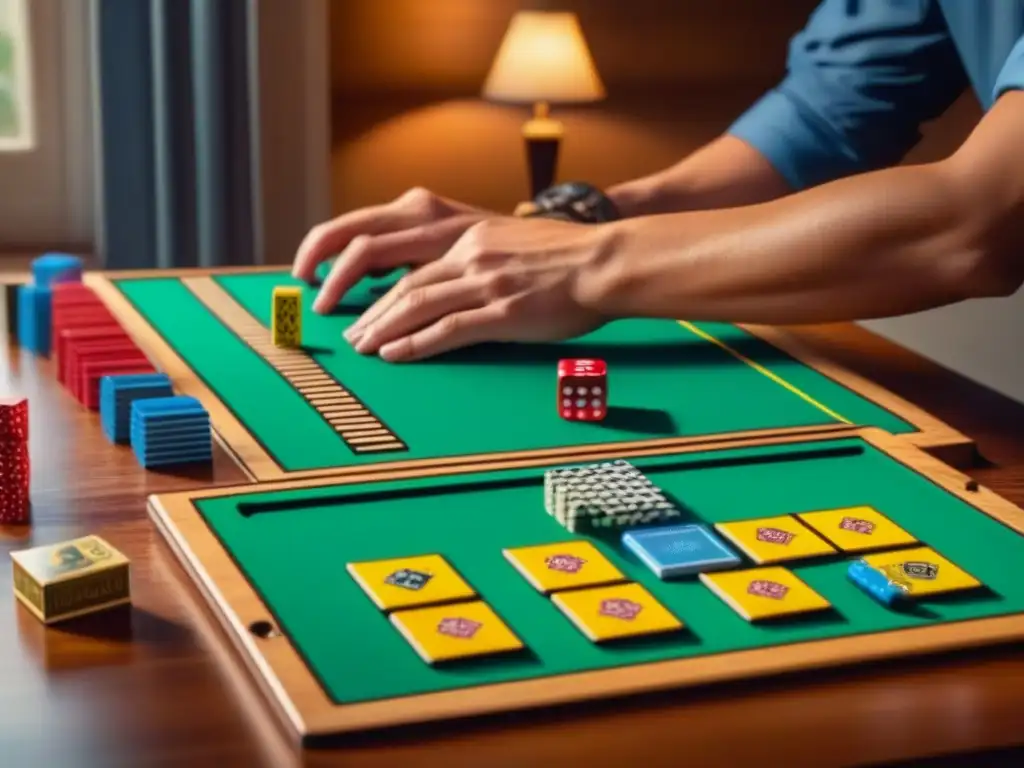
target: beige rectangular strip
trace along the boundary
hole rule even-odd
[[[372,450],[381,451],[387,450],[404,451],[408,448],[358,400],[301,348],[279,348],[272,343],[270,331],[242,306],[211,277],[182,278],[182,283],[229,329],[245,342],[282,376],[324,419],[353,451],[371,450],[367,445],[376,445]]]

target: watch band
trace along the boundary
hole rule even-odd
[[[517,207],[514,215],[521,217],[539,217],[564,220],[569,222],[589,224],[601,223],[618,219],[619,214],[612,200],[595,186],[582,182],[567,182],[550,187],[536,196],[532,202],[523,204]]]

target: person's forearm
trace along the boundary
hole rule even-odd
[[[673,166],[652,175],[622,183],[609,188],[608,193],[624,217],[732,207],[763,202],[788,194],[791,190],[783,178],[756,149],[737,138],[726,135],[711,142]]]
[[[853,177],[767,203],[737,209],[643,217],[605,225],[608,236],[590,268],[582,273],[577,286],[580,302],[609,317],[639,316],[777,324],[840,321],[895,315],[935,307],[976,296],[1000,294],[1015,289],[1021,275],[1011,252],[1024,246],[1018,227],[1005,226],[1011,216],[990,201],[981,201],[948,165],[939,165],[903,167]]]

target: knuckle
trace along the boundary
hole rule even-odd
[[[423,288],[413,288],[405,291],[402,297],[402,302],[406,311],[415,311],[423,307],[426,302],[427,296]]]
[[[401,196],[400,201],[403,205],[416,210],[430,213],[438,211],[443,207],[441,199],[435,194],[429,190],[423,187],[418,186],[410,189]]]
[[[484,286],[485,292],[489,300],[493,301],[505,297],[514,292],[517,282],[513,276],[503,271],[495,271],[488,275],[484,281]]]
[[[438,321],[438,329],[442,336],[451,336],[456,335],[463,328],[463,321],[462,316],[455,314],[447,314]]]
[[[333,227],[330,222],[322,222],[312,227],[307,234],[306,241],[310,243],[318,244],[329,238],[332,232]]]

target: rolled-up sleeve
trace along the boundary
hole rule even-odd
[[[938,4],[929,0],[825,0],[790,43],[785,79],[754,104],[731,126],[728,132],[753,146],[798,190],[845,176],[896,164],[920,139],[920,124],[941,115],[966,88],[968,80]],[[1022,78],[1019,65],[1015,77]]]
[[[1006,92],[1014,90],[1024,90],[1024,36],[1016,42],[1016,43],[997,77],[993,95],[993,99],[997,99]]]

